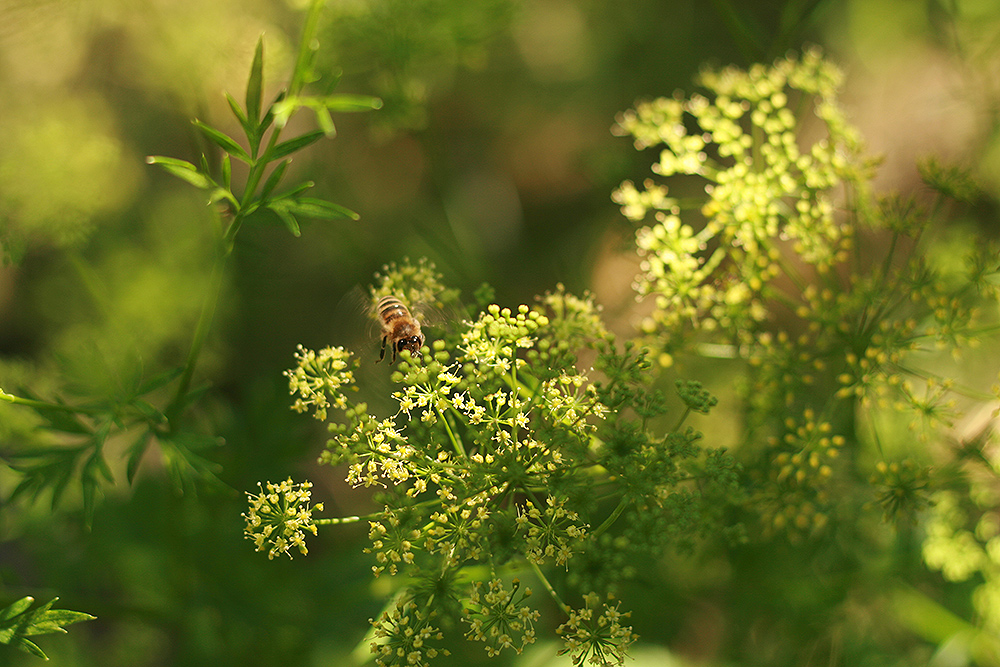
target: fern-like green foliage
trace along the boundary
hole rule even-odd
[[[12,646],[48,661],[47,656],[38,645],[27,637],[60,632],[64,633],[66,626],[82,621],[95,620],[94,616],[81,612],[62,609],[51,609],[58,598],[33,608],[34,598],[26,596],[0,610],[0,644]]]

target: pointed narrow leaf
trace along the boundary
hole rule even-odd
[[[129,448],[129,457],[127,463],[126,473],[129,484],[134,483],[135,477],[143,456],[147,449],[151,441],[151,432],[146,430]]]
[[[36,402],[27,406],[42,418],[46,423],[45,427],[52,430],[81,435],[90,435],[93,431],[77,417],[76,411],[71,407],[64,404],[60,401],[51,402],[42,400],[39,396],[26,387],[20,387],[19,392],[26,398]]]
[[[283,158],[317,141],[328,134],[320,129],[283,142],[277,145],[274,149],[271,155],[271,159],[276,160]]]
[[[246,107],[248,120],[256,127],[259,123],[262,100],[263,43],[263,35],[258,40],[256,47],[246,91]]]
[[[354,112],[375,110],[380,109],[383,105],[382,100],[377,97],[358,95],[339,94],[341,95],[331,95],[323,98],[323,104],[327,109],[337,112]]]
[[[273,201],[292,199],[303,192],[313,187],[315,183],[311,181],[306,181],[301,183],[291,190],[274,197]]]
[[[156,374],[141,383],[134,394],[141,396],[163,387],[181,375],[183,368],[177,367]]]
[[[41,613],[36,613],[32,619],[29,628],[23,633],[28,636],[58,632],[65,632],[64,627],[79,622],[91,620],[97,618],[87,613],[61,609],[53,610],[49,609]]]
[[[49,658],[35,643],[23,637],[18,637],[15,645],[21,650],[47,661]]]
[[[304,197],[289,201],[289,210],[297,214],[309,217],[325,219],[351,219],[356,220],[361,217],[355,212],[347,208],[328,201],[316,198],[310,198]]]
[[[268,177],[261,191],[260,198],[262,202],[267,200],[270,195],[278,184],[283,176],[285,171],[291,161],[286,159],[279,164],[272,171]]]
[[[96,480],[96,472],[99,472],[104,479],[109,483],[114,483],[114,477],[112,472],[100,449],[95,450],[86,464],[85,474],[92,474]]]
[[[297,219],[288,209],[287,204],[287,200],[282,200],[269,203],[267,207],[275,213],[282,221],[293,235],[297,237],[301,234]]]
[[[276,97],[274,101],[270,104],[264,114],[259,126],[258,131],[261,134],[268,129],[274,120],[275,108],[278,105],[285,99],[286,91],[281,91]]]
[[[154,164],[159,166],[169,173],[201,189],[208,189],[214,186],[211,180],[205,174],[201,173],[195,165],[189,162],[183,160],[161,156],[148,156],[146,160],[148,164]]]
[[[230,157],[227,153],[223,158],[222,165],[222,174],[223,184],[226,189],[231,189],[231,162]]]
[[[227,92],[226,95],[227,102],[231,110],[247,134],[250,134],[252,127],[248,122],[246,115],[243,110],[239,105],[238,101]]]
[[[249,164],[251,159],[244,149],[234,140],[224,133],[207,125],[195,118],[192,122],[208,139],[220,147],[227,153]]]

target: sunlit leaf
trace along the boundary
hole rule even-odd
[[[246,91],[246,107],[248,120],[256,127],[259,121],[262,101],[263,44],[263,35],[258,40],[255,51]]]
[[[315,218],[326,219],[351,219],[356,220],[361,217],[355,212],[343,206],[321,199],[304,197],[295,199],[283,200],[287,210],[298,215]]]
[[[201,189],[208,189],[216,185],[203,173],[201,173],[195,165],[189,162],[179,159],[161,156],[148,156],[146,160],[148,164],[154,164],[159,166],[169,173]]]
[[[273,160],[278,160],[298,151],[312,144],[328,134],[320,129],[283,142],[277,145],[274,149],[271,155]]]
[[[251,158],[241,146],[234,140],[224,133],[196,119],[193,123],[209,140],[221,148],[227,153],[246,163],[251,163]]]
[[[358,112],[375,110],[380,109],[383,105],[381,98],[369,96],[340,94],[342,95],[332,95],[322,98],[322,102],[325,107],[331,111],[340,112]]]

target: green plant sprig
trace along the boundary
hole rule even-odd
[[[267,210],[280,219],[294,236],[300,236],[299,217],[358,220],[358,214],[336,203],[304,195],[314,184],[304,181],[279,192],[292,155],[336,132],[330,113],[371,110],[382,106],[377,98],[355,95],[305,93],[306,86],[320,78],[314,70],[317,27],[323,0],[314,0],[309,8],[289,86],[268,105],[263,105],[264,38],[257,41],[242,105],[227,93],[226,99],[243,132],[244,144],[198,118],[192,121],[197,131],[223,153],[218,174],[211,170],[209,157],[203,154],[197,164],[173,157],[149,156],[146,161],[208,193],[208,203],[222,205],[218,243],[198,319],[183,366],[131,381],[118,395],[70,404],[59,399],[44,400],[25,389],[18,395],[0,391],[0,400],[34,410],[48,430],[61,434],[62,441],[58,446],[2,453],[4,462],[24,476],[11,495],[36,497],[47,489],[52,492],[53,505],[58,503],[72,478],[80,477],[86,520],[89,526],[103,485],[114,483],[103,445],[114,433],[139,432],[125,451],[127,477],[130,484],[148,447],[157,442],[165,468],[178,489],[191,489],[197,484],[220,484],[217,466],[199,452],[217,446],[219,439],[189,430],[182,418],[209,388],[194,383],[197,364],[210,331],[224,286],[227,260],[243,225]],[[320,129],[282,140],[282,132],[291,116],[302,107],[313,111]],[[245,163],[249,169],[242,187],[233,182],[232,159]]]

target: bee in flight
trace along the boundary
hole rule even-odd
[[[406,306],[396,296],[383,296],[375,307],[375,315],[382,328],[382,342],[380,355],[376,363],[380,362],[385,356],[387,342],[391,343],[392,351],[391,363],[395,362],[398,353],[404,350],[408,350],[412,356],[416,356],[423,344],[425,339],[419,323]]]

